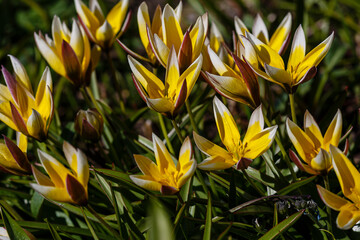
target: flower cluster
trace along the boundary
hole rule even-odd
[[[175,225],[169,239],[180,229],[184,232],[193,224],[181,224],[189,219],[202,224],[196,230],[206,227],[204,239],[210,239],[211,226],[235,213],[272,213],[271,203],[275,209],[274,227],[269,231],[271,236],[282,234],[306,211],[321,229],[323,224],[316,220],[317,205],[316,198],[302,195],[298,189],[315,180],[319,195],[327,207],[328,231],[331,232],[331,208],[339,212],[336,223],[339,229],[349,230],[360,220],[360,174],[347,156],[350,146],[346,133],[342,138],[343,117],[340,109],[329,109],[329,115],[334,119],[319,118],[317,122],[307,109],[312,109],[304,100],[296,106],[295,95],[299,87],[321,73],[320,64],[329,51],[336,33],[326,33],[327,38],[307,53],[306,32],[300,24],[292,35],[292,14],[288,12],[271,35],[260,13],[254,19],[251,31],[239,17],[234,16],[233,47],[229,47],[218,26],[209,20],[208,13],[194,17],[184,32],[183,3],[174,8],[169,5],[157,6],[151,18],[148,4],[142,1],[137,10],[138,42],[143,45],[143,51],[138,53],[131,49],[129,41],[120,39],[126,37],[134,2],[119,0],[107,14],[97,0],[90,0],[88,6],[80,0],[73,0],[78,17],[73,19],[71,28],[57,16],[52,17],[51,35],[34,33],[35,42],[39,52],[56,74],[69,80],[54,84],[61,90],[54,91],[49,67],[45,67],[35,93],[33,87],[34,83],[17,57],[9,55],[13,73],[1,65],[1,70],[5,84],[0,84],[0,120],[9,127],[8,134],[0,144],[0,170],[10,175],[16,175],[14,183],[24,183],[44,198],[66,210],[66,221],[72,221],[68,214],[83,215],[91,235],[96,239],[142,239],[149,228],[149,238],[156,227],[149,227],[150,217],[141,215],[147,200],[162,199],[157,204],[178,211],[173,214]],[[2,218],[6,229],[16,225],[7,215],[8,210],[18,220],[22,220],[8,204],[0,201]],[[343,193],[333,194],[328,181],[333,169],[337,177]],[[114,44],[123,49],[127,56],[122,55],[123,65],[113,64]],[[97,78],[96,71],[103,70],[102,54],[106,55],[111,76]],[[256,234],[248,234],[255,238],[269,226],[261,227],[256,219]],[[296,116],[304,113],[303,130],[299,127]],[[233,223],[220,222],[229,226],[219,238],[232,231]],[[59,238],[55,228],[48,223],[52,236]],[[278,224],[279,216],[288,214],[296,211]],[[252,204],[268,204],[261,207],[244,209]],[[137,91],[142,102],[131,101]],[[238,199],[250,201],[236,207]],[[107,213],[98,214],[89,204]],[[33,195],[31,204],[38,201],[39,195]],[[279,102],[288,97],[290,106]],[[328,124],[327,131],[321,131],[322,123]],[[243,217],[228,217],[234,223]],[[29,215],[29,209],[18,204],[24,212]],[[68,104],[63,96],[68,96],[73,100]],[[96,218],[101,227],[90,222]],[[315,184],[309,186],[310,192],[315,190]],[[324,181],[325,188],[319,184],[319,179]],[[31,212],[40,207],[31,205]],[[84,230],[83,222],[75,218]],[[251,221],[247,219],[235,228]],[[16,144],[11,140],[16,133]],[[71,121],[62,120],[71,115]],[[68,83],[71,88],[62,90]],[[168,217],[160,216],[166,223]],[[115,210],[104,209],[109,205]],[[138,134],[140,128],[145,137]],[[160,129],[164,139],[158,133]]]

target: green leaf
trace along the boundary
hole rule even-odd
[[[44,197],[37,192],[35,190],[30,202],[31,203],[30,208],[34,218],[37,218],[39,214],[41,207],[44,201]]]
[[[26,233],[14,219],[10,217],[10,216],[2,207],[1,209],[1,213],[4,224],[10,239],[13,240],[31,240],[29,236]]]
[[[278,192],[279,195],[285,195],[301,187],[302,186],[307,184],[313,181],[317,176],[311,176],[311,177],[304,179],[300,181],[295,182],[280,190]]]
[[[208,192],[208,202],[206,216],[205,228],[204,231],[203,240],[210,240],[211,238],[211,234],[212,216],[212,212],[211,214],[212,209],[212,205],[210,192]]]
[[[173,239],[172,232],[172,227],[171,223],[170,218],[164,206],[158,201],[154,199],[153,199],[149,207],[149,220],[153,226],[149,229],[147,239],[166,240],[168,240]]]
[[[52,236],[54,240],[62,240],[60,236],[52,225],[49,223],[47,219],[43,220],[47,223],[49,229]]]
[[[273,239],[277,237],[282,233],[284,232],[290,227],[301,217],[305,210],[298,211],[300,212],[295,213],[286,219],[281,222],[277,225],[271,229],[258,240],[268,240]]]

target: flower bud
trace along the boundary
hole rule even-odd
[[[78,134],[82,137],[87,140],[93,141],[97,141],[100,139],[103,129],[103,119],[100,113],[95,109],[89,109],[85,111],[84,110],[80,110],[77,114],[75,121],[75,129]]]

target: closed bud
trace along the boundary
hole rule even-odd
[[[103,119],[100,113],[95,109],[89,109],[85,111],[84,110],[80,110],[77,114],[75,121],[75,129],[78,134],[82,137],[87,140],[93,141],[97,141],[100,139],[103,129]]]

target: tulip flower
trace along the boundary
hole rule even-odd
[[[292,20],[291,15],[289,12],[284,18],[269,40],[269,34],[265,24],[263,20],[258,13],[256,17],[252,29],[252,33],[254,37],[260,40],[270,48],[279,54],[282,54],[286,48],[290,37],[291,28]],[[234,20],[236,33],[240,39],[241,35],[245,36],[249,31],[243,22],[236,16],[235,16]]]
[[[45,69],[38,86],[38,88],[35,96],[34,96],[31,83],[25,69],[18,59],[12,56],[9,56],[16,76],[11,75],[6,68],[2,66],[2,72],[7,86],[0,84],[0,120],[16,131],[20,132],[27,136],[32,137],[40,141],[44,141],[47,137],[48,130],[53,116],[54,110],[52,92],[52,81],[49,68]]]
[[[299,168],[300,169],[314,175],[319,175],[317,174],[325,175],[332,169],[331,158],[329,152],[330,145],[338,146],[341,135],[342,127],[342,116],[340,110],[338,110],[327,130],[324,136],[322,134],[318,125],[311,114],[307,111],[305,112],[304,119],[304,131],[298,127],[295,123],[288,119],[286,121],[286,127],[288,135],[296,150],[303,162],[300,160],[294,152],[290,150],[290,157]]]
[[[194,85],[200,73],[203,59],[201,54],[180,76],[180,68],[174,47],[171,49],[165,76],[165,84],[163,82],[132,57],[128,55],[128,61],[133,74],[133,80],[138,91],[143,100],[147,103],[148,107],[172,119],[176,116],[178,112],[189,96]]]
[[[152,21],[150,21],[149,10],[148,12],[148,7],[145,1],[140,4],[137,14],[137,19],[140,38],[143,45],[147,54],[148,58],[146,58],[134,52],[128,48],[119,40],[117,40],[121,47],[128,53],[135,58],[148,62],[155,66],[158,62],[152,49],[149,40],[148,36],[147,27],[150,29],[152,34],[156,34],[162,40],[162,11],[160,5],[157,6],[153,15]],[[180,22],[182,10],[182,2],[180,1],[178,6],[174,10],[179,21]]]
[[[60,18],[56,16],[54,16],[52,24],[52,39],[46,35],[44,36],[40,33],[38,34],[34,33],[35,41],[40,52],[54,71],[66,78],[77,87],[88,85],[90,80],[90,76],[93,69],[96,65],[100,54],[99,48],[95,47],[91,50],[89,41],[82,27],[74,20],[72,26],[72,31],[70,32],[65,23],[61,23]]]
[[[240,135],[240,134],[235,122],[230,112],[222,102],[216,97],[215,97],[213,102],[214,114],[220,138],[226,149],[223,148],[215,144],[194,132],[194,139],[197,146],[204,154],[208,156],[204,161],[198,164],[198,168],[205,170],[219,170],[229,168],[235,165],[237,169],[246,169],[251,164],[252,160],[263,154],[263,153],[269,149],[275,137],[277,125],[270,127],[264,129],[264,120],[262,111],[260,106],[255,109],[251,115],[247,131],[242,141]]]
[[[304,32],[300,24],[295,33],[286,70],[282,57],[274,50],[265,43],[257,38],[249,32],[246,32],[247,41],[246,38],[242,38],[246,50],[245,58],[255,73],[264,78],[279,85],[291,94],[295,92],[299,84],[306,82],[315,76],[318,65],[325,56],[329,50],[334,37],[333,33],[321,43],[311,51],[305,55],[306,49],[306,42]],[[265,69],[263,70],[259,68],[259,63]],[[248,40],[251,44],[247,44]],[[249,45],[253,45],[252,49]]]
[[[18,175],[26,175],[31,173],[31,166],[28,160],[26,155],[27,149],[27,137],[17,131],[17,144],[13,143],[10,139],[4,136],[4,143],[0,143],[0,170],[1,170],[7,173]]]
[[[205,78],[212,87],[220,94],[230,99],[246,104],[251,107],[255,108],[260,105],[260,99],[259,86],[258,82],[257,77],[246,63],[234,54],[232,54],[235,64],[234,68],[232,68],[223,62],[217,54],[208,46],[208,53],[213,66],[216,70],[219,75],[212,74],[207,72],[207,78]]]
[[[77,133],[85,139],[92,141],[97,141],[100,139],[103,129],[103,119],[100,113],[95,109],[89,109],[85,111],[84,110],[80,110],[77,114],[75,121],[75,129]]]
[[[65,156],[71,170],[70,170],[64,166],[52,156],[38,149],[38,154],[41,164],[49,176],[49,177],[45,175],[39,170],[32,165],[32,172],[37,183],[32,183],[30,184],[33,189],[41,194],[48,199],[56,201],[72,203],[78,205],[86,205],[87,203],[88,195],[87,186],[89,178],[89,167],[86,156],[79,149],[75,149],[73,146],[66,142],[63,143],[63,149]]]
[[[336,147],[330,144],[330,150],[332,158],[332,164],[334,168],[335,172],[340,183],[341,188],[344,195],[347,199],[341,197],[336,194],[332,193],[321,186],[317,185],[317,189],[320,196],[323,202],[329,207],[336,211],[340,212],[338,216],[336,221],[337,227],[344,230],[348,230],[354,226],[360,219],[360,212],[359,208],[360,200],[360,174],[351,161],[347,158],[343,152]]]
[[[152,134],[154,154],[155,154],[156,164],[153,161],[146,157],[141,155],[134,155],[136,163],[139,168],[144,175],[130,175],[130,177],[134,183],[148,190],[159,191],[163,194],[173,194],[179,191],[182,186],[192,177],[196,169],[196,162],[193,157],[193,153],[190,138],[188,137],[185,139],[181,147],[176,167],[172,157],[161,140],[154,134]]]
[[[164,9],[161,20],[161,35],[154,33],[147,25],[147,34],[149,39],[149,43],[158,61],[165,67],[168,65],[169,56],[171,52],[171,48],[174,47],[177,55],[181,70],[186,68],[200,56],[203,45],[207,33],[208,21],[207,13],[198,18],[192,28],[187,30],[184,34],[181,28],[180,23],[179,11],[176,11],[167,4]]]
[[[103,13],[97,0],[90,1],[90,9],[80,0],[75,0],[75,5],[78,16],[80,21],[86,32],[88,36],[91,41],[97,44],[102,48],[106,50],[110,48],[115,40],[117,38],[121,36],[129,24],[130,17],[129,13],[126,17],[126,15],[129,3],[129,0],[121,0],[113,7],[105,18]]]

